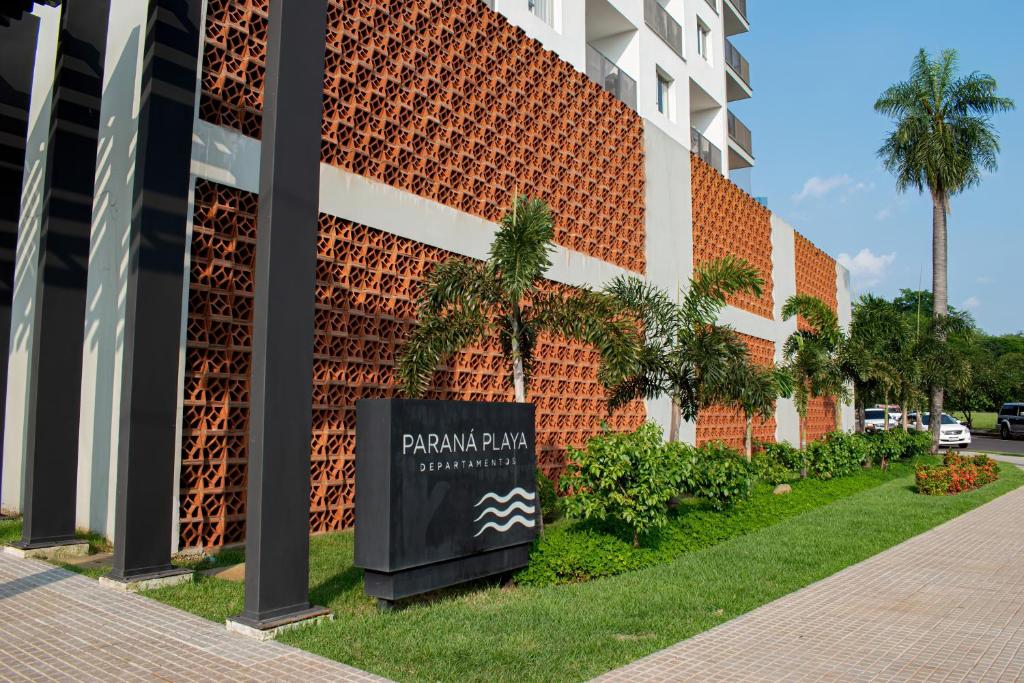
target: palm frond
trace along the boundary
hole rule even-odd
[[[553,220],[546,202],[521,195],[514,200],[512,210],[504,216],[492,242],[487,267],[493,278],[497,280],[509,299],[517,301],[536,288],[539,281],[551,266],[552,242],[554,235]]]

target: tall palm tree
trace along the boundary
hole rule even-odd
[[[902,192],[912,188],[922,193],[927,188],[932,198],[933,216],[932,260],[933,264],[933,312],[935,317],[948,315],[947,269],[947,220],[951,197],[979,183],[983,170],[993,171],[997,169],[998,137],[990,119],[994,114],[1012,110],[1015,104],[1011,99],[998,96],[996,80],[992,76],[975,72],[961,77],[958,72],[958,53],[954,50],[945,50],[934,60],[922,48],[912,62],[909,80],[889,86],[875,102],[875,110],[894,120],[895,127],[878,151],[887,169],[896,176],[897,189]],[[932,415],[942,415],[943,386],[933,385],[930,391],[930,411]],[[931,428],[934,447],[938,445],[940,420],[931,420]]]
[[[822,301],[814,296],[799,294],[789,297],[782,308],[782,315],[785,321],[799,315],[807,324],[807,328],[795,332],[784,342],[783,353],[786,369],[791,373],[794,382],[793,393],[800,420],[800,448],[806,446],[806,422],[810,399],[821,397],[831,397],[836,403],[836,424],[838,429],[841,405],[848,398],[847,373],[843,366],[842,348],[844,343],[844,335],[835,313]],[[800,474],[806,477],[806,467]]]
[[[468,346],[496,336],[504,349],[516,402],[526,402],[533,348],[541,333],[578,340],[596,347],[602,355],[601,378],[608,386],[619,381],[633,369],[639,344],[635,321],[619,309],[612,297],[580,287],[568,293],[542,288],[544,275],[551,265],[553,221],[546,203],[520,196],[514,200],[512,210],[502,218],[486,262],[452,259],[438,264],[428,276],[418,304],[417,319],[398,357],[397,370],[405,394],[416,397],[425,394],[436,371],[454,354]]]
[[[635,371],[614,387],[609,402],[612,409],[637,398],[653,399],[663,396],[670,397],[672,408],[668,440],[678,441],[681,420],[695,421],[701,409],[714,404],[726,393],[735,365],[747,358],[747,347],[732,328],[718,323],[718,317],[729,295],[746,291],[759,297],[764,282],[755,269],[744,260],[729,256],[706,263],[696,268],[689,287],[680,302],[675,301],[668,293],[637,278],[624,276],[615,279],[603,290],[621,306],[633,312],[643,331],[643,341]]]

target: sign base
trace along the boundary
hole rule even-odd
[[[427,592],[520,569],[528,565],[531,543],[487,552],[465,558],[460,558],[440,563],[412,568],[391,573],[368,570],[364,570],[365,594],[383,601],[393,602]]]

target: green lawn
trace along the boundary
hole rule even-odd
[[[972,412],[972,422],[972,429],[995,430],[997,413],[993,412]],[[952,411],[951,415],[964,422],[965,418],[963,412]]]
[[[672,560],[618,576],[581,583],[539,587],[479,585],[383,614],[362,593],[361,572],[352,567],[352,535],[344,533],[313,537],[311,544],[311,599],[334,610],[334,622],[284,634],[280,640],[397,680],[584,680],[714,626],[853,564],[1024,484],[1024,471],[1004,465],[1000,481],[979,490],[953,497],[924,497],[913,492],[913,478],[905,469],[892,473],[898,477],[882,483],[858,478],[883,475],[871,471],[831,483],[797,482],[791,498],[766,503],[762,494],[748,505],[759,519],[772,504],[791,508],[780,522],[685,553]],[[217,621],[242,611],[243,589],[239,584],[200,577],[192,584],[150,592],[149,596]],[[803,493],[800,489],[825,490],[830,486],[853,489],[837,499]],[[723,526],[738,525],[735,517],[716,519]],[[856,480],[867,486],[857,491]]]

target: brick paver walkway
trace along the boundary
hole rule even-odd
[[[217,624],[137,595],[125,594],[100,586],[98,582],[39,561],[16,558],[0,552],[0,681],[66,680],[71,681],[152,680],[173,681],[217,680],[320,681],[384,681],[358,670],[275,642],[260,643],[226,631],[224,624]]]
[[[720,626],[605,675],[601,680],[617,681],[849,681],[1024,681],[1024,491],[1023,487],[928,532],[843,571]]]

